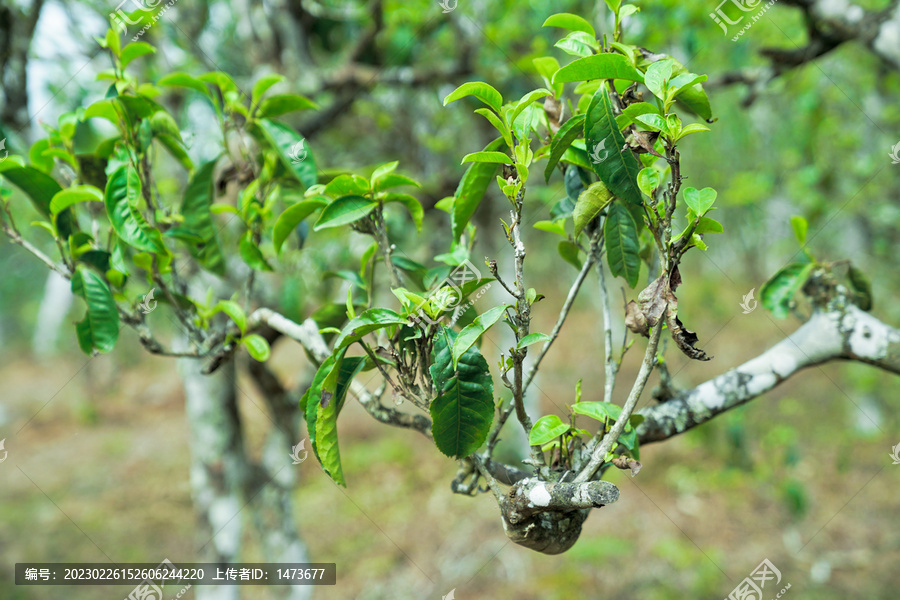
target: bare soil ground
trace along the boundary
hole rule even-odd
[[[900,586],[897,494],[900,466],[891,465],[890,449],[897,442],[897,383],[864,367],[830,365],[804,373],[768,396],[677,439],[642,449],[643,470],[635,479],[617,471],[611,478],[621,489],[621,500],[589,517],[579,543],[565,555],[544,556],[506,542],[493,498],[454,496],[448,489],[456,466],[417,434],[378,425],[357,405],[350,402],[339,424],[348,489],[334,486],[311,459],[298,466],[301,481],[296,493],[296,518],[314,561],[337,563],[337,586],[317,588],[316,599],[438,599],[455,589],[455,598],[561,599],[566,598],[642,599],[723,598],[766,557],[781,571],[781,586],[765,588],[764,598],[773,597],[789,582],[788,599],[896,598]],[[188,477],[188,445],[182,393],[171,361],[142,355],[136,358],[71,356],[42,364],[24,354],[9,356],[0,368],[3,410],[0,431],[10,455],[0,466],[0,597],[4,600],[102,600],[123,598],[130,590],[120,587],[18,587],[13,584],[13,563],[28,561],[137,562],[190,561],[204,540],[196,540]],[[670,353],[672,371],[681,385],[694,384],[752,357],[795,325],[765,318],[761,310],[733,323],[719,314],[693,318],[692,328],[711,333],[728,320],[718,334],[704,336],[714,362],[696,364]],[[585,399],[597,399],[602,378],[597,356],[599,328],[585,312],[575,315],[538,383],[545,412],[573,401],[572,381],[584,377]],[[267,424],[251,381],[243,379],[241,405],[252,452],[259,452]],[[275,355],[279,371],[299,382],[303,359],[284,348]],[[259,558],[254,531],[245,523],[247,561]],[[639,350],[630,352],[621,381],[633,374]],[[247,588],[246,598],[273,598],[267,588]]]

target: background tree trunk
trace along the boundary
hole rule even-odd
[[[201,374],[202,363],[191,359],[179,359],[179,366],[185,393],[185,406],[190,432],[191,463],[190,480],[193,500],[197,517],[197,538],[200,545],[197,560],[204,562],[237,562],[240,558],[242,529],[243,485],[247,478],[247,463],[237,409],[234,361],[227,361],[212,375]],[[195,586],[197,600],[238,600],[239,586]]]
[[[260,463],[253,463],[247,456],[237,403],[236,368],[234,360],[225,361],[213,374],[202,375],[203,362],[191,359],[180,359],[179,366],[184,385],[186,410],[190,431],[192,495],[198,519],[197,538],[201,546],[197,560],[207,562],[236,562],[246,559],[242,555],[243,511],[246,510],[259,537],[265,560],[272,563],[292,563],[309,562],[307,549],[300,536],[294,519],[292,494],[296,485],[295,467],[292,463],[291,449],[296,443],[299,415],[296,400],[263,390],[274,423],[267,437]],[[242,596],[240,586],[196,587],[197,600],[236,600]],[[310,586],[272,587],[275,597],[287,600],[308,600],[313,594]]]

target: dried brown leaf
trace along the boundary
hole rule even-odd
[[[634,333],[649,337],[649,326],[646,318],[638,306],[636,302],[632,300],[625,306],[625,323],[628,329]]]
[[[668,286],[668,274],[663,274],[655,280],[643,290],[639,293],[638,298],[642,312],[648,323],[651,327],[656,325],[662,317],[666,309]]]
[[[624,456],[617,456],[612,461],[613,465],[620,469],[625,470],[631,469],[632,477],[636,476],[642,468],[642,463],[634,459]]]
[[[707,361],[712,359],[702,350],[694,346],[700,341],[695,332],[687,329],[683,324],[678,317],[677,312],[678,307],[677,300],[673,294],[669,292],[670,297],[667,314],[667,323],[674,341],[681,351],[688,357],[696,360]]]

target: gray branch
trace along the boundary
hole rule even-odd
[[[647,419],[636,429],[642,444],[664,440],[699,425],[728,410],[745,403],[767,392],[801,370],[833,360],[853,360],[873,365],[896,374],[900,374],[900,331],[853,305],[848,305],[842,308],[815,311],[810,319],[792,334],[759,356],[717,377],[688,390],[681,391],[674,397],[656,406],[637,411]]]

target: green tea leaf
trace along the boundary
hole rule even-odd
[[[153,230],[129,198],[137,192],[133,183],[137,181],[136,174],[130,165],[122,165],[109,177],[105,193],[105,203],[108,217],[119,238],[127,244],[137,249],[152,253],[163,252],[163,248],[156,238],[160,237],[158,231]]]
[[[406,207],[412,218],[417,231],[421,232],[424,215],[424,210],[418,199],[408,194],[394,193],[388,193],[384,195],[383,200],[386,204],[396,202],[401,204]]]
[[[242,260],[249,266],[255,270],[260,271],[274,271],[265,259],[259,247],[252,239],[252,232],[248,230],[240,239],[239,249]]]
[[[287,79],[283,75],[272,73],[263,76],[252,86],[251,99],[254,106],[258,104],[261,98],[269,88]]]
[[[94,186],[86,185],[77,185],[60,191],[59,193],[55,194],[50,203],[50,212],[54,216],[69,207],[77,203],[88,201],[97,201],[101,202],[105,199],[103,192]]]
[[[52,200],[62,189],[55,179],[43,172],[33,167],[20,165],[21,158],[14,156],[9,156],[6,160],[0,163],[0,174],[27,195],[37,210],[48,219],[52,218],[50,207]],[[56,216],[56,226],[60,238],[67,239],[77,228],[72,212],[64,210]]]
[[[269,359],[271,352],[270,346],[269,345],[265,338],[257,334],[251,334],[242,338],[241,342],[245,347],[252,358],[259,362],[265,362]]]
[[[792,263],[782,268],[768,281],[762,287],[760,291],[760,303],[777,318],[786,318],[790,312],[790,303],[796,293],[805,283],[815,266],[813,263]]]
[[[513,164],[512,158],[503,152],[496,152],[482,151],[465,155],[460,164],[464,164],[468,162],[479,163]]]
[[[511,132],[509,126],[500,119],[495,112],[486,108],[475,109],[474,112],[486,118],[498,131],[501,135],[507,146],[512,147],[513,143]]]
[[[490,107],[496,112],[500,113],[500,108],[503,103],[502,97],[500,93],[487,83],[479,82],[469,82],[460,86],[452,92],[444,99],[443,104],[445,106],[449,103],[468,96],[474,96]]]
[[[636,225],[629,211],[620,202],[614,202],[609,206],[604,226],[604,233],[608,264],[613,276],[623,276],[632,288],[637,284],[640,270],[639,242]]]
[[[642,168],[638,175],[637,182],[640,190],[649,197],[653,198],[653,193],[660,183],[661,177],[658,171],[652,167]]]
[[[317,184],[317,174],[315,161],[305,139],[291,128],[280,122],[262,118],[256,121],[265,138],[276,152],[285,168],[290,173],[307,188]]]
[[[595,30],[592,25],[582,17],[571,13],[557,13],[547,18],[541,27],[558,27],[567,29],[573,31],[582,31],[596,38]]]
[[[502,305],[490,309],[476,318],[472,323],[461,330],[455,340],[452,350],[452,357],[453,367],[456,368],[460,357],[487,331],[501,318],[504,316],[505,312],[509,305]]]
[[[569,431],[571,427],[568,423],[564,423],[558,415],[545,415],[536,421],[529,435],[529,444],[533,446],[546,444],[552,442]]]
[[[616,53],[602,53],[578,59],[559,69],[553,77],[553,83],[583,81],[598,79],[621,79],[638,82],[643,82],[644,78],[638,70],[630,63],[626,57]]]
[[[516,345],[516,351],[534,344],[544,342],[548,342],[552,339],[549,335],[538,332],[531,333],[522,338]]]
[[[493,384],[487,362],[476,348],[470,347],[460,358],[455,369],[450,355],[455,336],[452,330],[442,329],[435,337],[430,372],[438,395],[432,403],[430,409],[433,422],[432,431],[435,444],[442,453],[450,457],[461,458],[471,455],[484,443],[490,430],[494,411]]]
[[[599,157],[603,151],[609,154],[601,161],[591,160],[594,171],[612,193],[625,201],[640,207],[642,203],[642,197],[636,180],[640,167],[632,152],[627,149],[621,151],[626,142],[616,123],[615,118],[606,90],[601,88],[593,95],[586,114],[585,125],[585,144],[594,157]]]
[[[702,216],[711,208],[715,201],[718,193],[712,188],[708,187],[701,190],[691,187],[684,188],[684,196],[685,202],[692,211],[698,216]]]
[[[582,268],[582,264],[579,258],[579,246],[569,241],[561,241],[558,245],[558,252],[564,260],[579,270]]]
[[[79,345],[83,352],[90,354],[95,350],[102,353],[111,352],[118,338],[119,326],[118,312],[114,298],[105,281],[97,274],[82,265],[78,265],[71,281],[71,292],[85,300],[87,308],[83,321],[76,323],[76,331]]]
[[[407,325],[408,320],[390,309],[380,308],[373,308],[365,311],[347,323],[335,343],[334,350],[338,351],[362,339],[362,337],[374,331],[395,325]]]
[[[285,95],[276,95],[268,97],[259,104],[256,116],[259,118],[270,118],[297,111],[311,109],[318,109],[318,105],[304,96],[292,94]]]
[[[280,252],[285,240],[296,228],[302,221],[316,210],[328,204],[325,200],[318,198],[300,201],[284,210],[278,218],[273,229],[273,242],[276,252]]]
[[[135,42],[127,45],[121,52],[121,59],[123,69],[127,67],[130,62],[139,57],[148,54],[155,53],[157,49],[145,42]]]
[[[200,263],[204,268],[215,274],[224,274],[225,266],[225,260],[218,242],[217,230],[212,220],[211,207],[214,196],[213,185],[213,174],[217,158],[203,164],[195,171],[186,188],[181,208],[181,213],[184,218],[183,226],[201,238],[203,243],[189,243],[188,247],[190,252]]]
[[[803,216],[791,216],[791,224],[796,238],[801,246],[806,243],[808,228],[808,222]]]
[[[181,72],[177,72],[167,75],[158,81],[158,85],[178,87],[186,88],[194,90],[200,93],[209,99],[212,98],[207,85],[198,79],[186,73]]]
[[[352,195],[338,198],[325,207],[314,227],[314,232],[327,228],[335,227],[352,223],[368,215],[378,206],[378,202],[359,196]]]
[[[460,181],[454,196],[451,217],[452,241],[458,241],[466,226],[480,204],[488,187],[493,180],[497,169],[496,163],[474,163],[467,170]],[[493,151],[500,147],[503,142],[503,138],[497,138],[485,147],[484,151]]]
[[[522,97],[512,110],[507,113],[506,119],[508,124],[514,123],[516,119],[523,111],[534,103],[538,99],[553,95],[553,93],[549,90],[541,88],[528,93]]]
[[[551,142],[547,165],[545,169],[545,181],[548,181],[560,159],[572,143],[579,135],[583,133],[583,125],[585,117],[582,113],[569,118],[563,125],[562,124]]]
[[[675,68],[675,62],[671,59],[665,59],[653,63],[648,66],[644,76],[644,82],[648,89],[658,98],[662,100],[666,100],[666,88]]]
[[[612,201],[612,195],[602,182],[595,182],[579,195],[573,212],[574,230],[574,235],[576,239],[584,228]]]
[[[241,306],[235,302],[230,300],[219,300],[213,309],[213,315],[223,311],[236,324],[241,332],[244,333],[247,327],[247,315]]]

